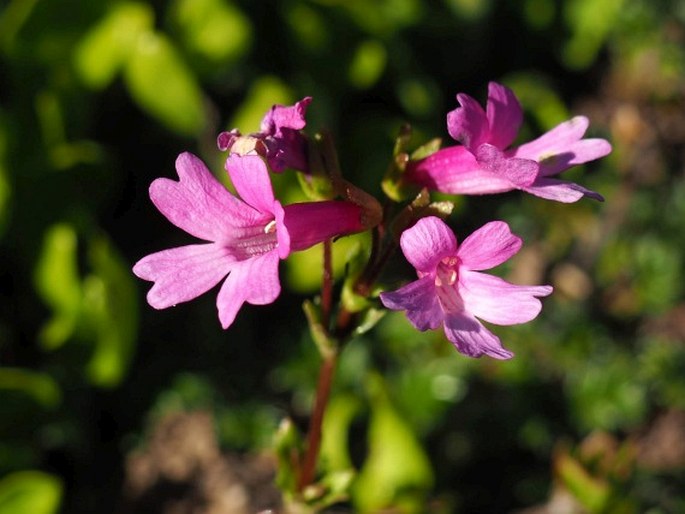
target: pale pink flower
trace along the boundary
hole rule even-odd
[[[272,171],[280,172],[287,168],[308,172],[308,162],[306,140],[301,131],[306,125],[305,115],[307,107],[311,101],[311,97],[306,97],[292,106],[274,105],[267,113],[262,120],[259,132],[243,136],[238,129],[220,133],[217,139],[217,143],[220,150],[243,154],[246,150],[255,152],[265,157]]]
[[[279,259],[284,259],[293,251],[302,250],[337,235],[363,230],[360,219],[360,208],[348,202],[336,201],[303,203],[283,206],[274,196],[266,165],[259,155],[232,155],[227,159],[226,168],[240,199],[233,195],[220,184],[200,159],[189,153],[182,153],[175,162],[180,182],[164,178],[157,179],[150,185],[150,197],[161,213],[175,225],[192,235],[207,242],[168,249],[146,256],[135,264],[133,271],[140,278],[155,282],[146,297],[153,308],[163,309],[195,298],[212,288],[225,278],[217,297],[218,316],[223,327],[228,329],[244,301],[257,306],[272,303],[281,292],[278,270]]]
[[[491,81],[485,110],[469,95],[460,92],[456,97],[461,106],[447,114],[447,123],[449,135],[462,144],[442,149],[420,161],[409,163],[406,176],[409,181],[449,194],[485,194],[498,193],[519,189],[539,197],[568,203],[577,201],[584,196],[602,200],[602,196],[575,183],[552,178],[568,168],[603,157],[611,152],[611,146],[605,139],[583,139],[589,123],[586,117],[578,116],[560,124],[537,139],[510,149],[523,119],[521,107],[512,90]]]
[[[453,231],[438,217],[425,217],[401,234],[400,243],[404,255],[416,270],[419,278],[395,291],[380,293],[381,302],[389,309],[404,310],[411,324],[421,331],[437,328],[442,325],[446,336],[461,353],[473,357],[484,355],[499,359],[510,359],[514,354],[503,348],[498,337],[491,333],[477,318],[497,325],[511,325],[532,321],[541,311],[540,298],[552,293],[552,286],[520,286],[511,284],[498,277],[480,272],[501,264],[518,252],[522,244],[521,239],[512,233],[506,223],[498,221],[488,223],[470,235],[459,246]]]

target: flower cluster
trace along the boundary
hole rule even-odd
[[[261,305],[273,302],[280,295],[279,261],[296,252],[350,233],[375,230],[374,242],[391,233],[399,218],[405,221],[398,243],[408,262],[415,268],[418,278],[394,291],[380,292],[380,301],[386,308],[405,311],[410,323],[420,331],[442,327],[447,337],[463,355],[506,359],[514,356],[479,320],[500,325],[520,324],[534,319],[541,310],[540,298],[552,293],[551,286],[517,286],[483,272],[506,261],[519,251],[523,243],[502,220],[487,223],[458,244],[456,236],[444,221],[429,209],[407,220],[408,207],[377,209],[382,215],[368,217],[368,195],[343,180],[336,172],[326,177],[342,198],[284,205],[275,198],[268,173],[293,169],[311,178],[321,170],[311,169],[313,146],[304,133],[306,110],[312,99],[308,97],[291,106],[275,106],[265,115],[259,132],[244,136],[236,129],[218,135],[218,149],[228,152],[225,166],[238,196],[225,189],[198,157],[186,152],[179,156],[176,163],[179,182],[160,177],[150,186],[150,197],[160,212],[178,227],[205,242],[156,252],[140,260],[132,269],[139,278],[155,282],[147,296],[150,305],[160,310],[197,297],[223,281],[217,296],[218,315],[223,328],[230,327],[243,303]],[[589,120],[579,115],[530,142],[511,148],[523,119],[522,108],[511,90],[493,81],[485,110],[468,94],[457,94],[460,107],[447,114],[447,131],[458,144],[441,149],[419,160],[407,162],[398,182],[450,194],[488,194],[519,190],[550,200],[574,202],[585,196],[601,200],[602,196],[579,185],[553,178],[567,168],[603,157],[612,149],[604,139],[583,139]],[[367,279],[378,279],[378,273],[360,273]],[[394,248],[396,241],[389,241],[386,248]],[[377,267],[370,261],[366,271]]]

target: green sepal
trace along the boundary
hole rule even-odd
[[[303,452],[303,439],[296,426],[290,418],[284,418],[281,422],[274,437],[274,449],[278,464],[277,473],[275,479],[276,484],[286,497],[293,497],[297,492],[298,480]]]
[[[338,345],[338,341],[330,335],[328,331],[321,322],[321,313],[319,307],[309,300],[303,301],[303,308],[309,327],[312,338],[323,359],[327,359],[337,352]]]

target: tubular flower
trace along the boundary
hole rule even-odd
[[[290,168],[302,171],[308,171],[308,162],[306,142],[305,136],[300,132],[306,125],[305,115],[307,107],[311,101],[311,97],[306,97],[292,106],[274,105],[262,120],[259,132],[244,136],[236,129],[220,133],[217,139],[217,144],[220,150],[238,154],[257,153],[265,157],[272,171],[281,172],[286,168]]]
[[[444,148],[424,159],[408,165],[407,180],[443,192],[453,194],[482,194],[499,193],[518,189],[543,198],[567,203],[574,202],[585,196],[601,200],[602,196],[577,184],[552,178],[570,167],[598,159],[610,153],[612,147],[605,139],[582,139],[590,123],[586,117],[578,116],[560,124],[537,139],[517,147],[509,148],[516,136],[523,119],[521,107],[512,90],[490,81],[485,111],[476,100],[461,92],[456,97],[461,106],[447,114],[447,123],[449,135],[463,145]]]
[[[266,165],[259,155],[232,155],[227,159],[226,168],[240,198],[233,195],[218,182],[200,159],[189,153],[183,153],[177,158],[176,167],[180,181],[163,178],[156,179],[150,186],[150,197],[157,208],[172,223],[191,235],[208,242],[169,249],[148,255],[135,264],[133,271],[139,278],[155,282],[146,297],[153,308],[163,309],[195,298],[209,290],[225,278],[217,297],[218,316],[223,327],[228,328],[233,322],[239,309],[245,302],[256,305],[270,304],[279,296],[281,288],[278,271],[278,259],[284,259],[293,251],[302,250],[334,236],[362,230],[359,207],[343,201],[315,202],[283,206],[274,196]]]
[[[400,243],[404,255],[417,271],[418,279],[392,292],[380,293],[381,302],[389,309],[404,310],[411,324],[420,331],[437,328],[442,325],[446,336],[461,353],[473,357],[484,355],[499,359],[510,359],[514,354],[503,348],[498,337],[491,333],[477,318],[499,325],[511,325],[532,321],[541,311],[540,298],[552,293],[552,286],[520,286],[511,284],[497,277],[479,272],[503,263],[519,251],[522,240],[510,232],[509,226],[501,221],[490,222],[473,233],[459,245],[454,234],[439,217],[425,217],[401,234]]]

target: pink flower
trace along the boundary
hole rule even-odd
[[[552,178],[570,167],[603,157],[612,151],[610,145],[605,139],[583,139],[589,123],[587,118],[578,116],[562,123],[535,140],[514,148],[509,148],[515,138],[523,118],[521,106],[511,90],[494,82],[490,82],[486,111],[471,96],[461,93],[457,95],[460,107],[447,114],[448,134],[463,145],[444,148],[424,159],[408,165],[407,180],[443,192],[453,194],[487,194],[504,192],[519,189],[540,197],[567,203],[574,202],[585,196],[602,200],[601,195],[574,183]]]
[[[306,140],[301,131],[306,125],[305,116],[307,107],[311,101],[311,97],[306,97],[292,106],[274,105],[262,120],[259,132],[244,136],[236,129],[220,133],[217,139],[219,150],[242,154],[253,151],[265,157],[272,171],[281,172],[286,168],[290,168],[302,171],[308,171],[308,162]]]
[[[535,318],[541,310],[540,298],[552,293],[552,286],[517,286],[491,275],[478,272],[501,264],[517,253],[522,244],[521,239],[511,233],[507,224],[501,221],[490,222],[473,233],[459,245],[454,234],[442,220],[436,217],[425,217],[401,234],[400,243],[404,256],[417,269],[418,279],[393,292],[380,293],[381,302],[389,309],[404,310],[411,324],[421,331],[443,326],[447,337],[461,353],[475,358],[485,354],[498,359],[510,359],[514,354],[503,348],[498,337],[485,328],[477,318],[499,325],[511,325],[527,322]]]
[[[279,295],[281,289],[277,263],[293,251],[302,250],[337,235],[363,230],[358,206],[343,201],[313,202],[283,206],[274,196],[266,165],[259,155],[230,155],[225,165],[240,198],[235,197],[218,182],[200,159],[189,153],[182,153],[175,162],[180,182],[164,178],[157,179],[150,185],[150,197],[161,213],[175,225],[192,235],[207,242],[173,248],[148,255],[136,263],[133,270],[138,277],[155,282],[146,298],[153,308],[162,309],[193,299],[209,290],[225,278],[217,297],[218,316],[223,327],[228,329],[244,301],[257,306],[272,303]]]

